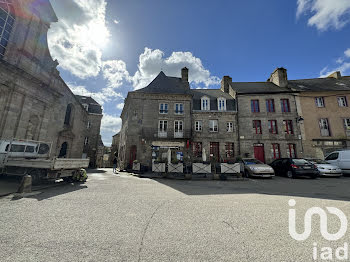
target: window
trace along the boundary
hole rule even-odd
[[[89,138],[87,137],[85,137],[84,144],[85,146],[88,145],[89,141]]]
[[[200,142],[194,142],[193,145],[193,156],[197,158],[202,158],[202,143]]]
[[[212,132],[218,132],[218,120],[209,120],[209,131]]]
[[[87,104],[82,104],[85,110],[88,111],[89,107],[89,105]]]
[[[168,121],[166,120],[159,120],[158,131],[158,137],[167,137],[167,133]]]
[[[255,134],[262,134],[261,123],[261,121],[259,120],[253,120],[253,129],[255,130]]]
[[[333,153],[332,153],[325,158],[326,161],[331,160],[337,160],[339,156],[339,153],[337,152]]]
[[[347,119],[343,119],[344,123],[344,126],[346,131],[350,131],[350,118],[345,118]]]
[[[289,99],[281,99],[281,111],[284,112],[290,112],[290,108]]]
[[[70,125],[71,123],[72,108],[72,104],[68,104],[66,110],[65,118],[64,123],[66,125]]]
[[[226,111],[226,99],[224,98],[218,98],[218,110],[221,111]]]
[[[210,101],[208,97],[202,97],[201,100],[201,110],[205,110],[206,111],[210,110]]]
[[[233,132],[233,122],[227,122],[227,130],[226,128],[227,132]]]
[[[225,146],[225,152],[226,158],[233,158],[234,156],[234,143],[226,143]]]
[[[91,127],[91,122],[89,120],[87,124],[87,129],[90,129]]]
[[[316,97],[315,99],[315,103],[317,107],[325,107],[324,98],[322,97]]]
[[[25,151],[27,153],[34,153],[34,146],[26,146]]]
[[[164,103],[161,103],[159,106],[159,113],[162,114],[167,114],[168,112],[168,104]]]
[[[268,121],[269,123],[269,133],[273,134],[277,134],[278,132],[277,125],[277,121],[275,120],[270,120]]]
[[[330,136],[330,132],[329,127],[328,119],[321,119],[319,120],[319,124],[321,135],[322,136]]]
[[[202,131],[202,121],[195,121],[195,131],[200,132]]]
[[[293,127],[293,125],[292,120],[285,120],[283,121],[284,129],[285,134],[294,134]]]
[[[179,120],[175,120],[174,123],[174,135],[176,138],[180,138],[183,137],[183,121]]]
[[[266,102],[266,108],[267,112],[275,112],[275,110],[274,99],[267,99]]]
[[[25,145],[18,145],[12,144],[10,150],[10,152],[16,152],[14,153],[23,152],[25,151]]]
[[[271,153],[272,159],[277,159],[281,158],[280,149],[280,148],[279,144],[272,144]]]
[[[184,108],[182,103],[176,103],[175,106],[175,114],[183,114],[184,113],[184,109],[182,108]]]
[[[288,158],[296,158],[296,149],[295,144],[288,144],[287,150],[287,154]]]
[[[260,112],[259,104],[259,100],[251,100],[251,111],[254,112]]]
[[[341,97],[337,97],[339,107],[346,107],[348,106],[346,97],[344,96],[339,96]]]
[[[1,0],[0,3],[0,59],[2,59],[5,53],[6,47],[7,47],[10,36],[15,20],[14,12],[14,8],[12,2],[13,1],[5,0]]]

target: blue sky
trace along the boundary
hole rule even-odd
[[[168,75],[180,77],[180,70],[184,65],[189,68],[190,81],[193,88],[218,88],[220,80],[224,75],[230,75],[234,81],[265,81],[276,67],[284,66],[288,71],[288,79],[295,79],[322,77],[335,70],[340,70],[343,75],[350,75],[350,0],[256,0],[236,1],[222,0],[218,1],[180,0],[176,1],[164,0],[112,0],[50,0],[59,18],[58,23],[52,25],[49,34],[49,45],[52,56],[59,61],[61,75],[75,94],[90,95],[103,105],[104,113],[101,130],[103,140],[106,145],[110,145],[112,137],[121,127],[120,115],[127,92],[144,87],[162,70]]]

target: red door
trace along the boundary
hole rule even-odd
[[[133,161],[136,160],[137,152],[137,148],[134,144],[134,146],[131,146],[130,150],[130,154],[129,163],[131,167],[133,165]]]
[[[210,145],[210,152],[211,158],[213,158],[218,162],[220,161],[219,144],[218,142],[211,142]]]
[[[265,145],[259,144],[255,144],[254,147],[254,157],[264,163],[265,163],[264,146]]]

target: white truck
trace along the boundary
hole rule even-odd
[[[68,181],[78,172],[83,168],[87,168],[89,164],[89,159],[50,158],[51,148],[52,144],[46,142],[23,140],[13,139],[11,140],[0,140],[0,174],[20,176],[31,175],[33,183],[37,183],[43,179],[57,179],[61,178]]]

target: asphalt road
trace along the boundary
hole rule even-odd
[[[291,238],[288,231],[288,202],[291,198],[296,199],[297,229],[300,234],[304,228],[303,218],[307,209],[314,206],[323,208],[336,207],[344,212],[350,221],[350,178],[291,179],[278,177],[271,179],[251,179],[247,181],[202,181],[158,180],[142,179],[124,174],[113,175],[111,170],[100,170],[90,174],[88,183],[75,185],[63,183],[22,198],[13,195],[0,198],[0,261],[7,261],[182,261],[313,261],[313,243],[317,242],[318,252],[323,247],[332,247],[334,254],[336,248],[350,242],[350,228],[342,239],[332,242],[325,240],[320,233],[318,218],[315,215],[311,236],[307,240],[299,242]],[[333,233],[338,231],[340,223],[336,216],[328,214],[328,232]]]

